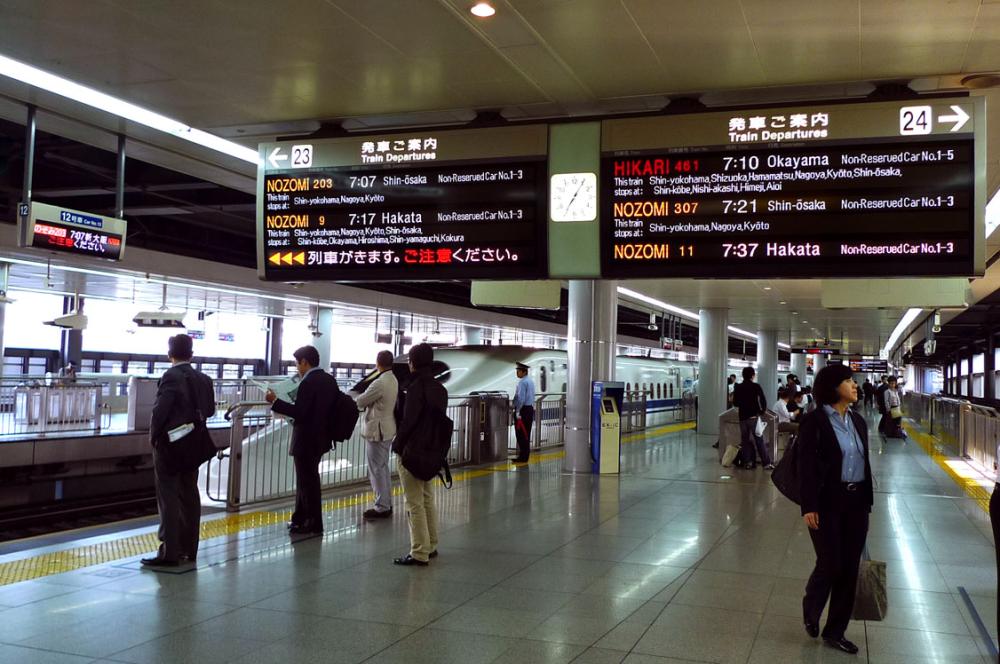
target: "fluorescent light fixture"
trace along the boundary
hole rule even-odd
[[[495,8],[488,2],[482,1],[477,3],[470,8],[470,12],[474,15],[481,18],[487,18],[493,16],[496,12]]]
[[[909,326],[922,312],[922,308],[910,308],[902,317],[890,336],[882,350],[884,357],[888,358],[891,354],[891,352],[901,336]]]
[[[988,238],[1000,225],[1000,191],[996,192],[988,203],[985,210],[985,236]]]
[[[0,74],[35,87],[134,122],[253,164],[258,164],[258,151],[194,128],[160,114],[5,56],[0,55]]]
[[[626,288],[618,286],[617,291],[619,295],[634,299],[661,309],[667,311],[698,321],[699,317],[697,313],[675,306]],[[728,326],[728,330],[737,335],[756,341],[759,335],[734,326]],[[778,346],[786,349],[791,348],[786,344],[779,343]]]

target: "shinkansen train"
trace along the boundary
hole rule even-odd
[[[514,371],[515,362],[520,362],[528,365],[538,393],[565,393],[568,379],[567,351],[538,349],[516,346],[467,346],[435,349],[434,373],[452,395],[465,395],[480,391],[501,391],[513,396],[517,380]],[[697,396],[698,362],[624,356],[620,356],[616,358],[615,380],[625,383],[626,391],[645,392],[647,412],[651,414],[673,409],[680,405],[683,398]],[[739,376],[744,365],[730,364],[727,372]],[[404,364],[407,358],[403,357],[397,361]]]

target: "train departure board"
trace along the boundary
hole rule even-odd
[[[22,246],[118,261],[123,257],[127,224],[125,220],[39,203],[33,202],[27,205],[22,204],[22,212],[19,216],[19,242]]]
[[[609,278],[658,278],[681,277],[727,278],[782,277],[980,276],[985,270],[985,106],[982,98],[932,99],[738,111],[604,121],[602,131],[601,197],[602,275]]]
[[[341,281],[472,279],[533,279],[547,276],[546,211],[547,127],[534,126],[455,130],[267,144],[260,146],[262,163],[258,185],[258,270],[263,279],[286,281],[328,280]]]

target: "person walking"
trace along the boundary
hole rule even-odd
[[[365,411],[362,437],[366,439],[366,456],[369,478],[375,498],[374,507],[364,512],[363,517],[367,520],[390,518],[393,514],[390,470],[389,465],[391,442],[396,434],[396,422],[394,414],[399,388],[398,382],[392,370],[393,354],[386,350],[378,353],[376,360],[376,373],[363,384],[365,390],[355,398],[358,408]]]
[[[882,433],[888,437],[903,437],[901,424],[902,420],[901,399],[898,390],[898,379],[894,376],[888,378],[887,385],[887,389],[883,392],[885,424]]]
[[[751,367],[745,367],[742,371],[743,381],[735,386],[734,391],[733,403],[739,410],[739,414],[741,438],[741,453],[743,467],[751,470],[756,467],[756,459],[755,448],[765,469],[773,469],[773,462],[761,437],[757,435],[755,430],[759,417],[763,415],[767,407],[767,402],[762,387],[754,382],[755,370]]]
[[[288,528],[291,535],[317,535],[323,532],[321,485],[319,463],[322,457],[332,449],[332,415],[337,396],[340,390],[334,377],[319,367],[320,359],[318,350],[312,346],[305,346],[296,350],[293,354],[300,379],[294,404],[279,399],[270,388],[264,396],[274,412],[294,419],[289,455],[293,457],[296,475],[296,493],[295,508]]]
[[[201,500],[198,488],[198,468],[177,468],[169,456],[168,447],[180,439],[178,433],[198,421],[211,417],[215,412],[214,384],[210,377],[194,369],[190,363],[193,356],[193,341],[189,335],[179,334],[168,339],[168,356],[171,366],[160,379],[150,421],[150,439],[153,449],[155,490],[160,521],[158,536],[161,543],[156,557],[140,559],[144,566],[176,567],[183,562],[195,563],[199,544]]]
[[[513,402],[513,408],[515,416],[515,432],[518,450],[518,455],[512,460],[517,463],[525,463],[529,460],[531,436],[533,429],[535,414],[534,406],[536,397],[535,384],[529,375],[529,366],[517,361],[515,372],[518,379]]]
[[[862,385],[862,389],[864,398],[863,404],[866,410],[869,411],[874,401],[875,387],[867,377]]]
[[[855,655],[859,648],[845,636],[853,608],[859,567],[866,540],[873,497],[867,426],[864,418],[849,407],[858,400],[857,386],[847,365],[830,365],[819,372],[814,385],[814,392],[819,408],[803,417],[799,430],[799,471],[802,515],[807,527],[817,558],[815,567],[806,585],[803,601],[803,620],[806,631],[813,639],[819,635],[819,619],[828,600],[829,610],[822,636],[828,646]]]
[[[432,374],[433,350],[430,345],[423,343],[412,347],[409,352],[409,370],[414,374],[405,391],[404,415],[391,448],[398,455],[397,468],[404,495],[404,503],[408,518],[410,541],[410,553],[393,560],[394,564],[406,566],[428,566],[430,558],[436,558],[438,542],[437,517],[432,486],[433,479],[425,481],[418,478],[409,471],[401,461],[408,446],[424,450],[426,437],[432,435],[431,427],[426,426],[426,414],[433,409],[446,412],[448,400],[448,391]]]
[[[888,422],[887,413],[884,404],[884,394],[888,387],[888,375],[882,375],[880,384],[875,388],[874,399],[877,410],[881,417],[878,424],[878,432],[885,433],[886,426]]]

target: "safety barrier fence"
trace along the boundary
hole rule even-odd
[[[26,380],[22,377],[0,379],[0,443],[4,438],[57,433],[91,433],[128,430],[129,380],[143,381],[154,396],[156,379],[140,376],[117,375],[113,376],[81,375],[75,382],[57,378],[38,377]],[[285,378],[262,377],[255,379],[223,379],[214,381],[216,405],[216,414],[208,420],[210,426],[229,426],[224,414],[230,407],[241,402],[263,401],[265,385]],[[135,419],[134,430],[143,431],[148,429],[150,399],[145,411]]]
[[[290,421],[280,416],[274,417],[265,401],[249,401],[235,404],[228,409],[225,416],[231,423],[228,449],[222,451],[203,468],[203,480],[208,498],[225,504],[228,511],[237,511],[243,507],[292,496],[295,490],[294,460],[288,455],[292,428]],[[447,412],[454,424],[449,462],[452,466],[493,461],[505,457],[509,406],[506,395],[501,397],[479,396],[450,396]],[[325,489],[362,483],[368,476],[366,442],[361,436],[363,417],[348,440],[338,444],[336,449],[325,455],[320,463],[321,486]],[[396,455],[390,455],[390,471],[395,474]]]
[[[973,404],[963,400],[914,392],[908,392],[903,398],[904,415],[918,422],[941,441],[952,447],[955,454],[973,461],[986,474],[992,473],[996,462],[996,450],[1000,435],[1000,413],[995,408]]]

